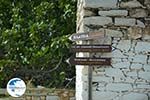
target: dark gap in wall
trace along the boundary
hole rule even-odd
[[[148,9],[148,17],[150,17],[150,9]]]
[[[98,29],[103,28],[103,26],[97,25],[84,25],[87,27],[94,30],[100,30]]]
[[[144,5],[144,0],[136,0],[139,2],[143,5]],[[132,1],[134,0],[122,0],[122,2],[127,2]]]
[[[133,1],[131,0],[121,0],[124,2]]]
[[[98,15],[99,10],[97,9],[95,10],[96,16],[99,16],[99,13]]]
[[[141,21],[141,22],[145,23],[145,19],[143,18],[138,18],[136,19]]]
[[[144,0],[136,0],[139,1],[143,6],[144,4]]]
[[[112,17],[112,22],[115,23],[115,17]]]
[[[94,16],[98,16],[98,10],[99,12],[98,8],[84,8],[85,10],[90,11],[94,13]]]
[[[150,25],[150,19],[145,19],[145,23],[146,25]]]

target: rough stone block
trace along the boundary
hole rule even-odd
[[[142,68],[142,64],[136,63],[132,63],[131,65],[131,69],[141,69]]]
[[[150,24],[146,26],[144,30],[143,39],[146,40],[150,40]]]
[[[128,62],[129,61],[128,58],[122,58],[121,61],[124,62]]]
[[[136,71],[131,71],[133,72],[127,72],[126,75],[133,78],[133,77],[136,78],[138,77],[136,76],[138,76]]]
[[[111,83],[106,86],[106,90],[119,92],[124,91],[131,91],[132,89],[132,88],[131,84],[119,83]],[[133,100],[131,99],[125,99],[128,100]]]
[[[136,24],[137,22],[136,26],[143,28],[145,28],[145,25],[142,21],[138,20],[137,20]]]
[[[117,47],[117,43],[112,43],[112,47]]]
[[[87,8],[101,8],[99,7],[108,8],[116,8],[117,6],[117,2],[119,1],[115,0],[106,0],[108,1],[104,0],[85,0],[85,2],[84,7]]]
[[[122,78],[114,77],[114,82],[120,83],[123,82],[124,84],[124,78]]]
[[[129,83],[133,83],[131,84],[135,83],[135,79],[134,79],[130,77],[126,77],[124,80],[124,82]]]
[[[150,63],[150,57],[147,62],[149,65]]]
[[[140,7],[144,8],[145,8],[140,2],[136,0],[132,0],[132,1],[125,2],[121,2],[120,5],[121,8],[139,8],[137,7],[142,8]]]
[[[143,34],[142,28],[136,26],[132,26],[134,27],[130,27],[128,30],[129,36],[131,39],[137,39],[142,38],[142,34]]]
[[[143,17],[147,17],[148,15],[147,11],[144,9],[132,9],[129,11],[129,15],[132,17],[139,18]]]
[[[46,96],[46,100],[58,100],[60,98],[57,96]]]
[[[95,16],[97,14],[92,11],[88,10],[84,10],[84,16]]]
[[[145,4],[148,9],[150,9],[150,0],[145,0],[144,4]]]
[[[92,90],[95,91],[104,91],[105,89],[105,87],[106,83],[104,82],[99,82],[101,83],[96,82],[91,84],[94,86],[92,86]]]
[[[99,66],[93,66],[93,71],[100,72],[98,71],[103,72],[104,72],[106,67],[105,67],[101,65]]]
[[[118,40],[116,40],[114,39],[113,38],[112,43],[116,44],[120,41]]]
[[[135,52],[131,51],[127,52],[126,52],[123,54],[128,56],[128,58],[132,58],[137,54]],[[132,48],[132,47],[131,46],[131,48]],[[131,49],[130,48],[130,50],[131,50]]]
[[[146,25],[149,26],[150,26],[150,17],[148,18],[144,18],[145,22]]]
[[[86,27],[83,23],[83,22],[82,20],[80,24],[78,24],[77,29],[78,32],[89,32],[90,30],[90,28]]]
[[[131,47],[129,52],[131,53],[135,53],[133,54],[136,55],[135,51],[135,47],[137,43],[137,40],[134,40],[132,39]]]
[[[114,80],[110,77],[102,76],[93,76],[92,81],[95,82],[112,82]]]
[[[116,49],[117,50],[112,51],[111,55],[112,53],[112,57],[117,58],[127,58],[127,56],[123,55],[123,54],[120,50]]]
[[[97,72],[93,71],[93,75],[96,76],[96,75],[103,76],[104,76],[105,72],[98,72],[100,71]]]
[[[93,92],[93,100],[101,100],[99,99],[104,100],[111,100],[117,96],[118,94],[114,92],[107,92],[109,91],[105,92],[101,92],[97,91],[98,92]]]
[[[144,34],[142,39],[148,41],[150,41],[150,35]]]
[[[140,72],[139,75],[140,78],[150,81],[150,72]]]
[[[145,84],[147,81],[141,78],[137,78],[135,81],[136,84]]]
[[[146,64],[144,66],[144,70],[146,71],[150,71],[150,65]]]
[[[97,13],[101,16],[127,16],[128,15],[128,11],[126,10],[111,10],[107,11],[100,11]]]
[[[144,84],[142,85],[137,85],[137,88],[148,89],[150,89],[150,85],[148,84]]]
[[[125,52],[128,52],[131,47],[131,40],[120,40],[117,46],[117,48]]]
[[[150,42],[144,42],[140,41],[142,42],[137,42],[137,44],[135,48],[135,52],[146,52],[144,53],[149,52],[150,52]]]
[[[111,62],[112,60],[112,64],[119,63],[117,62],[121,62],[123,61],[119,58],[112,58]]]
[[[133,59],[133,57],[129,57],[128,60],[128,61],[133,62],[134,57]]]
[[[121,100],[148,100],[148,96],[146,94],[140,93],[129,93],[131,94],[124,95]]]
[[[106,29],[105,32],[106,32],[106,36],[111,37],[123,37],[123,33],[120,31],[116,30]]]
[[[115,68],[129,68],[130,64],[130,62],[120,62],[118,63],[113,64],[111,65]]]
[[[134,59],[133,57],[133,62],[145,64],[147,61],[147,56],[145,55],[135,55]]]
[[[94,44],[106,44],[104,45],[108,44],[106,45],[111,45],[112,41],[112,38],[110,37],[106,37],[104,38],[96,39],[91,42]]]
[[[102,39],[97,40],[100,41],[102,42],[102,44],[106,44],[111,45],[112,41],[112,38],[110,37],[106,37]],[[96,40],[95,39],[95,41],[96,41]],[[99,42],[98,41],[98,43],[99,43]]]
[[[115,25],[120,26],[135,26],[136,24],[136,19],[132,18],[115,18]]]
[[[123,72],[119,69],[111,68],[109,68],[105,70],[105,74],[110,77],[116,77],[120,78],[124,77]]]
[[[112,24],[112,18],[108,17],[99,17],[95,16],[97,17],[87,17],[83,19],[85,21],[83,21],[85,25],[98,25],[102,26]]]
[[[113,58],[118,58],[116,60],[118,61],[122,61],[118,59],[125,58],[127,58],[127,56],[123,55],[120,50],[116,50],[118,49],[115,50],[110,53],[96,53],[100,56],[97,57],[106,57],[110,58],[108,57]],[[115,60],[116,59],[112,60],[112,62],[115,61]],[[96,56],[96,55],[95,54],[95,56]]]

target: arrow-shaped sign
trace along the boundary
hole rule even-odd
[[[79,57],[73,58],[75,57],[71,57],[67,60],[67,64],[68,63],[72,65],[111,65],[111,58],[91,58]]]
[[[100,32],[96,32],[82,33],[77,33],[73,34],[68,38],[72,41],[76,41],[83,40],[88,40],[95,39],[104,38],[104,32],[102,31]]]
[[[89,45],[75,45],[71,46],[71,51],[76,52],[111,52],[112,49],[110,45],[101,45],[91,44]]]

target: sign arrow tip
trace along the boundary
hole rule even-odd
[[[66,63],[70,64],[69,60],[71,59],[69,57],[66,61]]]
[[[69,40],[73,41],[72,40],[72,34],[69,38]]]

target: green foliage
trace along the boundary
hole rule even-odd
[[[74,68],[68,66],[65,61],[69,56],[69,49],[70,43],[68,39],[68,35],[75,32],[76,8],[76,1],[72,0],[0,0],[0,49],[3,53],[0,56],[0,83],[1,87],[4,87],[9,79],[13,77],[20,77],[27,81],[32,78],[34,85],[43,85],[49,87],[64,87],[67,83],[66,78],[70,78],[74,76]],[[32,70],[31,72],[28,70]]]

